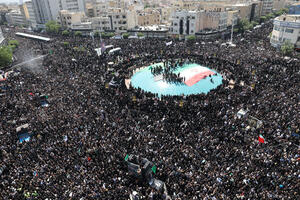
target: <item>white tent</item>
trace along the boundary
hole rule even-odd
[[[110,49],[115,47],[112,45],[108,45],[104,47],[106,48],[104,49]]]
[[[117,52],[121,50],[122,49],[118,47],[118,48],[111,49],[109,52],[109,54],[111,54]]]

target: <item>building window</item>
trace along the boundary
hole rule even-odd
[[[123,16],[122,16],[124,20],[126,17],[124,14]]]
[[[293,33],[294,31],[294,29],[289,29],[287,28],[286,27],[285,32],[289,33]]]

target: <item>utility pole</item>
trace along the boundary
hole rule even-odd
[[[233,14],[232,19],[231,35],[230,44],[234,43],[233,42],[233,35],[234,25],[234,21],[235,17]]]

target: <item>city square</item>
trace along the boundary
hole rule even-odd
[[[186,7],[196,6],[194,1],[182,1],[153,3],[136,1],[129,5],[124,1],[85,2],[84,15],[102,13],[95,8],[109,6],[114,9],[129,8],[127,14],[108,13],[69,25],[64,20],[64,16],[83,15],[74,11],[63,1],[59,1],[63,9],[57,12],[56,20],[45,20],[29,18],[30,28],[13,23],[15,11],[8,12],[9,20],[1,25],[0,74],[1,123],[0,134],[0,199],[80,199],[124,199],[128,200],[157,199],[191,200],[198,199],[212,200],[229,199],[299,199],[300,103],[300,67],[298,47],[298,5],[286,4],[276,11],[275,2],[269,11],[269,0],[263,10],[257,13],[250,9],[255,2],[249,3],[247,21],[243,18],[241,4],[229,5],[241,11],[229,18],[231,10],[205,12]],[[147,12],[140,16],[156,14],[155,8],[151,13],[144,10],[154,5],[156,10],[160,4],[183,9],[171,13],[171,23],[163,25],[166,29],[129,28],[117,23],[117,29],[111,30],[117,14],[129,26],[134,13]],[[207,31],[204,27],[213,24],[208,18],[215,12],[219,19],[218,30]],[[137,17],[138,27],[143,27],[150,18]],[[91,29],[82,26],[90,23],[92,28],[95,19],[101,28]],[[17,6],[30,5],[34,11],[35,1],[27,1]],[[164,15],[160,14],[159,23],[163,23]],[[198,6],[211,7],[210,3]],[[136,9],[132,14],[130,5]],[[88,7],[95,11],[89,14]]]

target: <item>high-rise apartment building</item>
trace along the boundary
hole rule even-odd
[[[29,23],[29,27],[30,26],[35,29],[36,27],[37,29],[37,22],[35,12],[33,7],[33,3],[30,1],[26,2],[25,1],[24,7],[26,11],[25,15],[27,16],[27,19]]]
[[[9,23],[7,24],[18,25],[26,25],[26,22],[24,14],[19,10],[15,10],[11,11],[5,15],[6,19],[6,21]]]
[[[59,0],[60,11],[61,10],[66,10],[72,12],[85,12],[85,0]]]
[[[58,13],[60,9],[59,4],[60,0],[32,0],[32,5],[35,13],[36,19],[37,24],[44,24],[49,21],[52,20],[56,20]]]
[[[66,10],[72,12],[85,12],[85,0],[32,0],[32,6],[34,11],[37,24],[38,24],[42,25],[51,20],[57,20],[58,15],[60,10]]]

